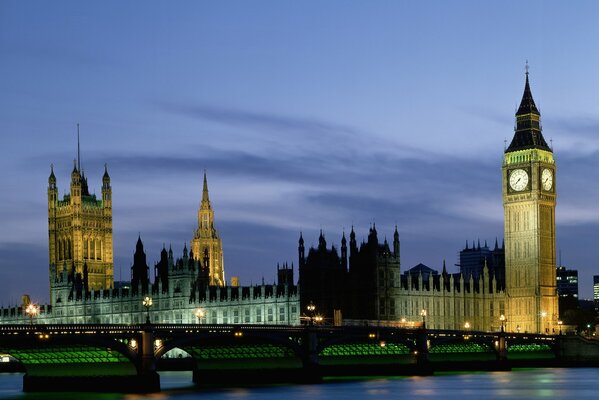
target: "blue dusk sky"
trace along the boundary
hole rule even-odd
[[[525,60],[529,61],[532,92],[541,111],[544,136],[553,143],[558,169],[557,244],[565,266],[579,270],[581,297],[592,297],[592,274],[599,274],[599,25],[599,2],[593,1],[324,1],[163,1],[36,1],[0,1],[0,300],[4,306],[17,303],[24,292],[40,303],[48,300],[47,179],[53,162],[60,194],[67,192],[76,151],[76,123],[81,125],[81,162],[92,191],[99,195],[104,162],[112,177],[115,279],[129,279],[135,243],[141,233],[151,270],[164,243],[180,255],[196,226],[204,168],[207,172],[211,199],[224,248],[226,277],[239,276],[242,284],[274,281],[277,262],[297,263],[297,241],[301,230],[308,246],[317,243],[321,228],[329,244],[339,245],[342,233],[355,227],[358,241],[366,237],[370,224],[375,221],[380,240],[391,238],[396,224],[401,238],[402,271],[421,262],[440,270],[445,259],[451,271],[457,271],[458,253],[467,241],[503,241],[501,167],[505,140],[513,138],[514,114],[523,93]]]

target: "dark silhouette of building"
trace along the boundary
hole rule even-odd
[[[303,311],[311,301],[317,308],[317,312],[331,322],[335,316],[335,311],[340,312],[343,318],[368,320],[385,319],[395,314],[396,304],[392,290],[398,287],[400,278],[399,235],[396,228],[394,235],[393,252],[386,241],[379,243],[375,225],[370,228],[367,241],[358,246],[353,226],[350,233],[349,254],[345,233],[341,240],[341,256],[333,245],[329,251],[326,246],[326,241],[321,230],[317,249],[311,247],[306,258],[303,237],[300,233],[299,246],[300,300]]]
[[[148,294],[149,276],[149,268],[146,262],[146,255],[144,251],[144,247],[140,235],[136,244],[136,250],[134,254],[134,260],[133,264],[131,268],[131,280],[132,292],[136,294],[140,292],[143,294]]]

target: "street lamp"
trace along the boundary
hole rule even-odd
[[[427,311],[426,309],[422,309],[420,313],[420,314],[422,317],[423,325],[423,329],[427,328],[426,327],[425,323],[426,321]]]
[[[506,320],[506,319],[505,315],[501,314],[500,316],[501,326],[501,331],[503,334],[504,330],[504,324]]]
[[[465,322],[464,327],[465,330],[469,330],[471,328],[471,324],[469,322]]]
[[[558,320],[557,322],[559,327],[559,335],[562,335],[562,326],[563,322],[562,320]]]
[[[145,296],[142,303],[144,307],[145,307],[147,312],[147,316],[146,323],[149,324],[150,324],[150,319],[149,310],[153,303],[152,298],[148,296]]]
[[[30,324],[33,325],[33,318],[38,315],[40,310],[38,306],[32,303],[29,303],[26,308],[25,311],[25,313],[29,316],[30,320]]]
[[[313,325],[315,317],[315,313],[316,307],[311,300],[310,303],[306,306],[307,312],[308,310],[309,325]]]
[[[201,319],[205,317],[206,313],[204,309],[200,308],[196,308],[198,309],[195,309],[194,314],[198,319],[198,324],[202,323],[201,322]]]

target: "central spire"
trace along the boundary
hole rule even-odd
[[[203,185],[203,191],[202,196],[201,207],[203,208],[205,207],[210,208],[210,204],[208,188],[206,170],[204,170]]]

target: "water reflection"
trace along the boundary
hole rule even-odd
[[[441,398],[450,400],[487,399],[540,399],[544,398],[559,399],[596,399],[599,392],[598,370],[589,368],[573,369],[544,369],[503,372],[451,374],[426,377],[405,377],[327,382],[319,385],[277,385],[239,388],[197,389],[191,383],[191,374],[183,372],[161,372],[163,392],[149,395],[58,393],[30,393],[26,394],[21,392],[22,374],[0,374],[0,398],[26,400],[71,399],[108,400],[118,399],[131,400],[188,400],[193,399],[292,400],[328,400],[356,398],[373,399],[410,398]]]

